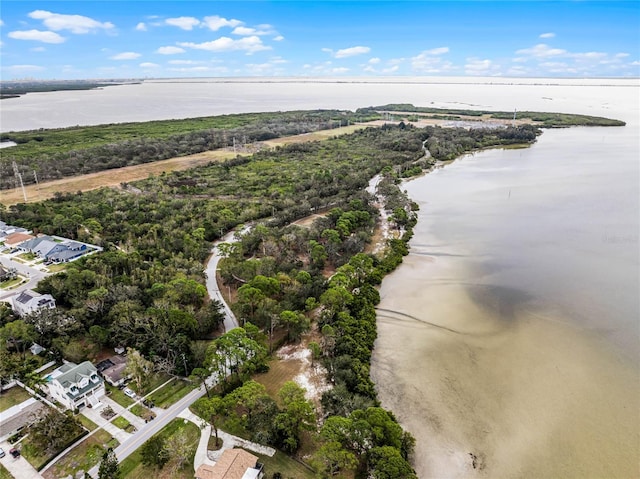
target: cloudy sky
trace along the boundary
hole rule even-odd
[[[577,77],[640,77],[640,1],[446,1],[265,1],[72,1],[41,1],[3,0],[0,12],[0,73],[3,80],[30,78],[55,79],[226,76],[445,76]]]

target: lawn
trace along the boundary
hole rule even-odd
[[[314,472],[292,458],[279,451],[272,457],[260,455],[252,451],[246,451],[259,457],[258,462],[264,464],[265,478],[271,478],[275,472],[280,472],[282,479],[314,479],[317,477]]]
[[[76,416],[80,422],[88,431],[92,431],[98,428],[97,424],[96,424],[88,418],[85,416],[81,414],[80,414]]]
[[[108,397],[116,402],[125,408],[129,406],[135,402],[123,393],[123,391],[105,382],[105,386],[108,393],[110,393]]]
[[[15,405],[19,404],[23,402],[31,397],[27,391],[22,388],[18,386],[14,386],[8,390],[3,392],[0,395],[0,412],[6,410]]]
[[[13,477],[5,467],[1,464],[0,465],[0,479],[12,479],[12,477]]]
[[[119,443],[114,439],[105,430],[101,430],[86,439],[76,447],[64,456],[42,475],[46,479],[53,479],[63,477],[70,475],[75,476],[77,472],[82,470],[86,471],[97,464],[100,460],[105,450],[110,447],[115,448]]]
[[[154,413],[149,409],[142,405],[143,404],[137,403],[139,404],[134,405],[130,410],[131,413],[135,414],[135,415],[144,419],[149,419],[151,415],[155,417],[155,413]]]
[[[126,431],[127,432],[132,433],[136,431],[136,428],[125,418],[121,416],[115,418],[112,422],[115,426]]]
[[[154,393],[149,397],[157,407],[165,408],[175,403],[194,389],[195,384],[193,383],[178,379],[176,379]]]
[[[152,476],[156,479],[190,479],[194,478],[193,460],[200,436],[200,429],[193,423],[180,419],[175,419],[157,434],[168,440],[172,436],[176,436],[182,434],[186,435],[190,451],[190,456],[186,464],[179,470],[175,473],[171,472],[175,463],[172,458],[160,471],[154,467],[149,467],[142,464],[141,459],[140,448],[127,458],[120,465],[121,477],[129,479],[147,479]]]

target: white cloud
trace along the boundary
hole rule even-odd
[[[544,58],[556,56],[563,55],[567,53],[567,51],[562,49],[552,48],[545,44],[538,44],[533,47],[525,49],[516,50],[516,54],[520,55],[524,55],[528,57],[540,58]]]
[[[41,46],[39,47],[35,47],[30,49],[30,51],[35,52],[43,52],[47,50],[43,47]]]
[[[499,66],[493,63],[491,60],[487,59],[467,58],[467,62],[465,65],[465,73],[468,75],[478,76],[485,75],[492,75],[497,73],[499,69]]]
[[[399,65],[393,65],[392,67],[386,68],[382,70],[382,73],[394,73],[399,70]]]
[[[337,58],[345,58],[358,55],[363,54],[369,53],[371,49],[369,47],[361,46],[354,46],[356,47],[351,47],[339,50],[335,52],[334,57]]]
[[[167,63],[174,65],[193,65],[202,64],[205,63],[201,61],[187,60],[171,60]]]
[[[345,73],[349,71],[349,68],[343,67],[336,67],[331,70],[332,73],[336,73],[338,74]]]
[[[281,35],[278,35],[272,39],[275,41],[283,41],[284,39],[285,38]]]
[[[193,67],[169,68],[169,71],[184,73],[192,73],[205,72],[221,74],[227,73],[229,71],[227,67],[220,67],[198,66]]]
[[[549,32],[545,33],[543,33],[539,35],[539,38],[554,38],[556,36],[555,33]]]
[[[216,15],[214,16],[209,16],[205,17],[203,22],[206,27],[213,31],[216,31],[224,27],[229,27],[233,28],[239,26],[244,23],[240,21],[235,19],[227,19]]]
[[[435,49],[426,50],[411,58],[411,66],[413,70],[417,72],[434,74],[438,73],[449,72],[454,69],[453,64],[450,62],[443,59],[442,55],[449,51],[448,47],[433,48]]]
[[[145,23],[144,22],[140,22],[136,25],[135,30],[138,31],[147,31],[147,27]]]
[[[160,66],[160,65],[150,62],[144,62],[139,64],[139,66],[142,68],[156,68]]]
[[[164,55],[170,55],[183,53],[186,51],[182,48],[173,46],[162,46],[164,47],[160,47],[154,52],[156,53]]]
[[[437,47],[439,48],[435,48],[428,50],[426,50],[421,53],[423,55],[441,55],[449,52],[449,48],[447,47]]]
[[[4,26],[4,22],[1,18],[0,21],[0,26]]]
[[[50,29],[55,31],[64,30],[68,30],[72,33],[77,34],[84,34],[98,30],[111,30],[115,26],[110,22],[100,22],[89,17],[78,15],[74,15],[58,14],[43,10],[36,10],[27,14],[32,19],[42,20],[44,25]]]
[[[196,18],[192,17],[182,16],[183,17],[169,18],[165,20],[166,25],[175,26],[184,30],[190,31],[196,26],[200,25],[200,21]]]
[[[188,48],[217,52],[234,51],[245,51],[249,54],[259,51],[272,49],[270,47],[264,45],[258,36],[251,36],[235,40],[228,37],[221,37],[213,41],[201,43],[183,42],[177,43],[181,46]]]
[[[617,58],[624,58],[629,56],[629,53],[628,53],[620,52],[622,53],[618,53],[614,56]]]
[[[48,31],[41,31],[33,29],[34,30],[22,31],[17,31],[9,32],[8,35],[11,38],[21,40],[27,40],[40,41],[46,43],[56,44],[65,42],[66,39],[60,35],[54,32]]]
[[[115,60],[134,60],[140,57],[141,55],[140,53],[132,52],[124,52],[120,53],[110,57],[110,59]]]
[[[369,58],[368,63],[371,64],[371,65],[380,63],[380,58],[374,57],[370,59]]]
[[[24,64],[20,65],[11,65],[6,68],[12,73],[27,73],[41,71],[45,70],[45,68],[41,66],[28,64]]]

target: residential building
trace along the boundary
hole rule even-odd
[[[58,263],[67,262],[80,256],[87,253],[88,249],[86,244],[81,243],[66,239],[55,238],[51,236],[43,235],[21,243],[19,247],[22,251],[30,252],[47,261]]]
[[[217,462],[212,466],[205,464],[200,465],[197,470],[195,476],[196,479],[262,479],[264,476],[264,468],[262,464],[258,463],[258,457],[255,456],[242,449],[226,449]]]
[[[4,411],[0,412],[0,442],[5,440],[33,422],[37,416],[41,409],[45,408],[44,404],[34,398],[29,398],[23,402],[13,406]]]
[[[126,369],[127,361],[126,357],[119,355],[115,355],[98,363],[96,367],[98,371],[106,381],[113,386],[117,387],[125,383],[127,376],[124,375],[124,370]]]
[[[41,294],[31,290],[26,290],[16,295],[11,298],[12,307],[15,313],[22,316],[44,308],[52,309],[56,307],[55,300],[50,294]]]
[[[9,247],[13,248],[21,244],[26,241],[30,240],[35,237],[27,233],[19,232],[15,232],[5,236],[3,240],[5,245]]]
[[[50,395],[58,402],[67,408],[72,410],[86,406],[92,407],[98,404],[100,400],[105,394],[105,388],[103,379],[98,375],[96,367],[90,361],[86,361],[78,365],[70,362],[63,365],[51,373],[48,385]]]

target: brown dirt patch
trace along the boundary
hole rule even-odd
[[[80,191],[87,191],[103,187],[116,187],[125,182],[129,182],[147,178],[151,175],[158,175],[164,172],[168,172],[188,169],[207,164],[213,161],[219,161],[237,156],[233,151],[223,150],[215,150],[156,162],[108,170],[79,176],[65,178],[35,185],[30,185],[25,187],[28,203],[38,202],[53,197],[57,192],[64,193],[74,193]],[[7,206],[23,202],[23,195],[20,189],[4,190],[0,192],[0,203],[7,205]]]

